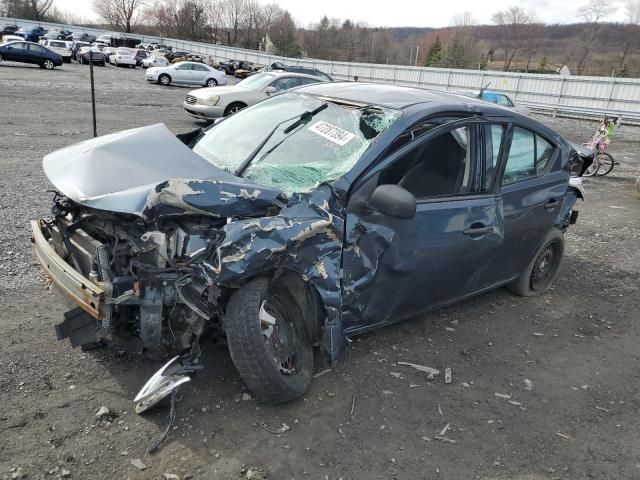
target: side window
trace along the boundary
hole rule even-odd
[[[271,85],[276,88],[276,91],[281,91],[296,87],[300,85],[298,78],[288,77],[280,78],[272,82]]]
[[[28,45],[24,43],[17,43],[9,46],[10,49],[19,50],[26,50],[26,48],[24,48]]]
[[[29,44],[29,50],[34,52],[37,53],[41,54],[45,53],[45,52],[44,48],[38,45],[33,45]]]
[[[496,103],[501,106],[509,107],[513,106],[512,105],[508,98],[504,95],[496,95]]]
[[[503,185],[538,175],[545,169],[553,152],[553,146],[543,138],[528,130],[518,127],[514,127],[513,136],[502,182]]]
[[[193,70],[200,71],[209,71],[205,66],[201,65],[193,65],[192,64]]]
[[[179,70],[190,70],[192,69],[192,65],[187,63],[183,63],[185,64],[180,65],[175,69]]]
[[[401,157],[386,169],[380,173],[379,184],[397,184],[410,192],[418,199],[480,192],[482,188],[475,180],[477,156],[474,148],[472,148],[475,129],[473,126],[465,126],[441,134],[417,146]]]

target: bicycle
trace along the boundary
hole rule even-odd
[[[609,153],[605,152],[606,147],[611,141],[611,139],[620,119],[605,117],[601,122],[599,127],[589,140],[582,145],[590,149],[595,153],[593,162],[583,175],[588,177],[597,175],[604,176],[610,173],[618,162]]]

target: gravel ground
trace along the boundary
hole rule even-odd
[[[639,378],[638,322],[640,255],[640,201],[632,185],[640,172],[640,130],[623,126],[609,151],[622,163],[607,177],[584,180],[588,193],[577,224],[568,232],[566,258],[556,287],[544,297],[523,299],[498,290],[445,309],[355,339],[341,365],[316,378],[304,399],[279,407],[262,406],[248,397],[225,348],[204,342],[206,369],[184,388],[175,428],[157,454],[145,452],[166,426],[166,408],[141,417],[132,412],[132,398],[159,363],[108,349],[84,353],[56,340],[52,329],[66,309],[61,296],[45,287],[42,274],[30,254],[27,221],[47,214],[50,203],[49,185],[41,169],[41,158],[53,150],[92,137],[88,68],[72,64],[50,72],[34,67],[3,64],[0,69],[0,304],[0,478],[156,479],[169,472],[183,478],[241,478],[249,467],[254,478],[372,479],[640,479]],[[180,133],[197,125],[182,113],[181,102],[188,89],[146,84],[142,71],[96,67],[99,134],[160,122]],[[595,129],[595,123],[540,117],[571,140],[582,141]],[[401,361],[453,369],[453,382],[449,385],[402,365]],[[100,406],[109,407],[111,415],[100,420],[94,415]],[[280,434],[268,433],[260,424],[274,431],[286,424],[290,429]]]

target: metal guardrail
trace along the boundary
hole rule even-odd
[[[408,66],[329,61],[309,58],[286,58],[264,52],[211,44],[144,35],[125,34],[121,32],[111,32],[97,29],[0,17],[0,23],[9,23],[21,26],[40,25],[47,29],[61,28],[98,35],[106,33],[134,36],[145,42],[156,42],[200,54],[212,56],[217,60],[233,59],[244,60],[267,65],[277,61],[320,69],[337,79],[350,80],[356,75],[362,80],[454,92],[478,90],[490,83],[490,89],[500,91],[509,95],[518,103],[529,106],[536,111],[546,112],[558,116],[578,116],[585,118],[601,117],[606,114],[623,116],[627,123],[640,122],[640,79],[575,76],[566,76],[493,71],[446,69]]]

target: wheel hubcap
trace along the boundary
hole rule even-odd
[[[295,326],[292,321],[288,320],[285,314],[286,309],[276,295],[267,300],[263,301],[260,308],[259,316],[262,332],[267,346],[273,355],[275,365],[283,375],[292,375],[296,374],[299,368],[300,354],[300,340]]]
[[[553,276],[555,259],[555,250],[553,245],[549,243],[542,251],[536,260],[531,276],[531,287],[536,290],[546,289]]]

